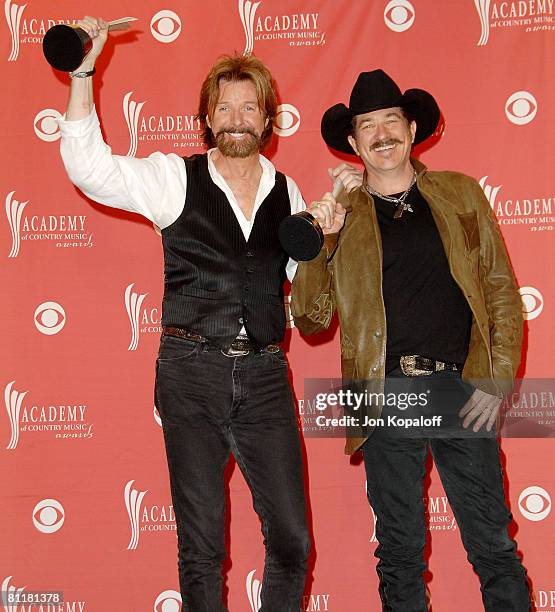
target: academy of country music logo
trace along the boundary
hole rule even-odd
[[[384,10],[384,21],[388,28],[395,32],[400,33],[406,31],[414,24],[416,12],[413,5],[407,0],[391,0],[386,6]]]
[[[458,530],[458,526],[446,496],[434,496],[423,499],[428,530],[434,532],[453,532]]]
[[[39,584],[35,588],[26,580],[24,586],[17,586],[11,583],[13,579],[12,575],[4,578],[0,586],[0,592],[2,595],[2,604],[4,612],[52,612],[56,611],[73,612],[84,612],[86,607],[86,601],[73,599],[68,597],[68,589],[64,588],[63,592],[51,590],[45,591]],[[28,599],[40,602],[38,603],[29,603]]]
[[[478,181],[500,225],[505,226],[523,226],[532,232],[555,231],[555,195],[536,195],[532,197],[519,194],[508,197],[501,193],[503,185],[495,185],[488,182],[489,178],[486,174]]]
[[[252,570],[247,575],[245,583],[247,598],[252,612],[258,612],[261,607],[261,599],[262,583],[260,579],[256,578],[256,570]],[[330,610],[329,606],[330,594],[311,594],[302,596],[300,604],[300,612],[327,612]]]
[[[71,24],[77,21],[74,19],[53,18],[41,19],[34,17],[29,17],[23,18],[24,12],[29,3],[20,5],[10,0],[5,0],[4,5],[5,18],[11,39],[11,47],[8,61],[17,61],[20,51],[20,45],[25,44],[42,44],[43,38],[48,29],[58,24]]]
[[[238,8],[245,35],[245,45],[244,54],[249,54],[253,52],[255,42],[268,42],[282,44],[292,47],[323,46],[326,42],[326,32],[321,29],[320,18],[320,12],[307,12],[275,15],[264,12],[264,0],[239,0]]]
[[[478,14],[481,26],[481,33],[477,46],[483,46],[488,43],[491,30],[514,29],[523,30],[527,33],[532,32],[543,32],[555,30],[555,21],[554,0],[474,0],[475,7]]]
[[[152,333],[159,334],[162,332],[161,321],[161,310],[158,306],[142,305],[148,293],[139,293],[134,290],[134,283],[130,283],[126,288],[124,292],[124,299],[126,311],[129,319],[131,335],[128,350],[133,351],[137,350],[139,344],[140,334],[147,333]]]
[[[21,435],[47,434],[48,439],[65,440],[90,439],[94,436],[93,425],[88,418],[89,407],[84,403],[71,402],[62,404],[55,401],[38,400],[17,384],[14,379],[5,386],[4,393],[4,403],[10,426],[10,438],[6,446],[6,450],[14,450],[18,445]]]
[[[164,148],[203,147],[200,121],[195,118],[195,113],[187,114],[170,114],[158,113],[150,114],[142,111],[147,101],[138,102],[132,99],[134,92],[130,91],[123,97],[123,111],[131,142],[126,156],[135,156],[140,142],[164,142]]]
[[[180,593],[174,590],[167,590],[160,593],[156,598],[154,604],[154,612],[180,612],[182,609],[182,598]]]
[[[30,204],[30,200],[20,201],[20,196],[16,199],[16,191],[12,191],[7,194],[5,201],[5,211],[11,234],[12,242],[8,257],[15,258],[19,255],[22,243],[48,243],[59,249],[76,248],[90,248],[94,246],[93,235],[86,227],[87,215],[52,215],[32,214],[34,206]]]
[[[135,480],[129,480],[124,487],[124,501],[130,524],[130,539],[126,550],[135,550],[138,548],[140,535],[143,532],[158,533],[169,532],[176,532],[175,516],[172,503],[160,504],[150,504],[144,503],[144,499],[149,490],[142,491],[134,487]]]
[[[180,17],[173,11],[166,9],[157,12],[152,18],[150,24],[151,33],[155,39],[159,42],[168,44],[173,42],[178,38],[181,33],[182,25]]]

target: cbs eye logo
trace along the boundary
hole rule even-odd
[[[276,135],[283,137],[287,137],[292,135],[297,131],[300,126],[301,120],[299,111],[292,104],[280,104],[277,109],[277,113],[274,122],[273,130]]]
[[[384,21],[388,28],[395,32],[403,32],[409,29],[413,25],[415,18],[415,10],[411,3],[407,0],[391,0],[386,6],[384,12]]]
[[[49,534],[54,533],[62,527],[65,519],[65,513],[63,507],[57,500],[51,499],[44,499],[37,504],[33,511],[33,523],[37,530],[43,533]]]
[[[529,287],[522,287],[518,290],[522,300],[522,310],[524,319],[529,321],[538,317],[541,313],[543,309],[544,303],[543,297],[539,290],[531,286]]]
[[[34,314],[34,322],[38,331],[46,335],[53,335],[58,333],[64,326],[66,322],[66,315],[62,306],[55,302],[44,302],[37,307]]]
[[[180,18],[176,13],[170,10],[161,10],[154,15],[151,20],[150,26],[153,37],[160,42],[165,43],[170,43],[176,40],[180,35],[182,26]]]
[[[53,142],[59,139],[61,136],[56,119],[61,119],[62,115],[55,109],[44,109],[37,114],[34,119],[34,131],[38,138],[46,142]]]
[[[518,502],[519,509],[522,515],[527,519],[535,522],[543,520],[550,514],[551,508],[551,499],[549,493],[544,489],[538,486],[530,486],[522,491],[519,497]]]
[[[524,91],[519,91],[512,94],[507,100],[505,106],[505,112],[508,119],[515,125],[524,125],[530,123],[536,116],[538,106],[535,98],[530,92]]]
[[[171,590],[166,590],[158,595],[154,604],[154,612],[179,612],[182,608],[182,600],[181,596],[177,591]]]

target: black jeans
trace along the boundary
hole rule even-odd
[[[432,453],[445,491],[460,529],[462,540],[470,561],[480,580],[484,609],[489,612],[529,612],[530,599],[525,572],[516,551],[516,544],[508,535],[507,526],[513,520],[505,502],[498,443],[495,437],[486,435],[470,435],[463,429],[464,436],[456,437],[454,422],[458,419],[457,414],[472,390],[462,383],[458,372],[437,372],[428,377],[405,378],[399,368],[386,379],[386,393],[393,388],[398,392],[399,379],[404,378],[404,391],[420,392],[431,387],[431,401],[423,411],[428,416],[441,413],[451,430],[446,432],[442,430],[418,432],[378,427],[363,447],[369,501],[376,515],[376,534],[379,544],[374,555],[379,559],[377,566],[382,610],[389,612],[426,612],[427,608],[423,573],[426,567],[423,557],[426,540],[425,510],[423,500],[423,482],[428,449]],[[398,408],[385,406],[383,416],[400,413]]]
[[[298,611],[303,590],[310,542],[306,522],[306,510],[300,442],[293,399],[288,380],[286,361],[281,351],[273,354],[264,351],[231,358],[212,346],[163,335],[157,362],[156,404],[161,414],[178,535],[178,569],[184,612],[218,612],[226,609],[222,602],[222,584],[221,565],[226,556],[225,541],[225,509],[224,470],[232,452],[252,493],[254,507],[261,521],[266,554],[261,596],[262,612]]]

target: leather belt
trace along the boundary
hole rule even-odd
[[[430,375],[434,372],[441,371],[460,371],[460,364],[449,362],[438,361],[418,355],[400,356],[400,365],[401,369],[406,376],[426,376]]]
[[[279,345],[270,344],[263,348],[256,347],[247,336],[240,335],[232,341],[231,345],[227,351],[222,351],[224,354],[232,356],[237,355],[245,355],[251,352],[259,352],[262,350],[272,353],[277,353],[280,349]],[[190,341],[200,343],[208,343],[207,339],[199,334],[186,329],[170,326],[163,326],[162,331],[163,335],[173,336],[189,340]]]

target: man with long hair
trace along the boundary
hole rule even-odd
[[[260,153],[270,140],[277,104],[271,76],[262,62],[251,56],[223,57],[213,66],[202,86],[198,115],[209,152],[187,158],[155,153],[144,159],[113,155],[102,138],[94,106],[92,80],[95,62],[107,41],[108,25],[103,19],[88,17],[78,23],[93,39],[93,49],[72,76],[70,97],[65,119],[60,121],[62,156],[70,179],[90,198],[102,204],[143,214],[161,229],[165,266],[165,286],[162,320],[163,329],[156,371],[156,402],[162,421],[178,535],[178,568],[184,610],[198,612],[223,611],[221,565],[226,556],[224,471],[229,458],[233,454],[252,492],[254,507],[261,521],[266,553],[261,599],[263,612],[297,611],[304,586],[309,546],[300,442],[285,358],[279,345],[285,330],[283,285],[287,272],[292,279],[295,268],[279,244],[277,227],[284,217],[305,208],[296,183],[281,173]]]

